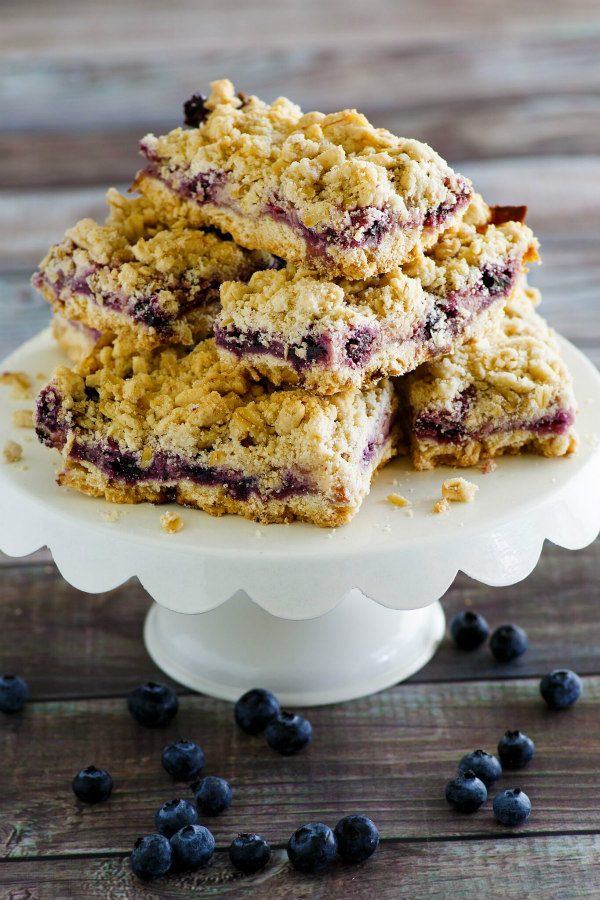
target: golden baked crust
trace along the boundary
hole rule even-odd
[[[524,283],[507,302],[504,316],[495,318],[495,326],[480,337],[464,344],[444,358],[426,364],[406,378],[406,389],[411,421],[412,460],[417,469],[426,469],[438,465],[474,466],[481,460],[525,450],[548,456],[564,456],[576,451],[577,440],[573,427],[576,409],[571,380],[553,332],[535,310],[540,294]]]
[[[265,249],[296,265],[308,265],[317,271],[360,278],[387,271],[403,262],[414,246],[428,241],[462,215],[471,193],[470,182],[453,172],[446,162],[426,144],[394,136],[386,130],[376,128],[354,109],[325,115],[316,111],[304,115],[299,107],[282,96],[269,105],[254,96],[239,96],[229,80],[214,81],[209,99],[196,98],[202,110],[198,128],[178,128],[164,136],[147,135],[140,145],[150,164],[134,185],[156,203],[156,182],[165,185],[181,199],[169,207],[196,223],[211,224],[231,233],[242,246]]]
[[[64,240],[50,249],[33,278],[33,283],[59,315],[99,332],[128,333],[135,335],[141,346],[152,347],[167,343],[189,344],[210,334],[218,307],[218,292],[221,281],[233,278],[245,280],[255,271],[273,263],[271,255],[244,250],[225,237],[188,227],[176,220],[170,228],[153,205],[144,197],[127,199],[112,188],[107,195],[110,213],[104,226],[85,218],[67,231]]]
[[[74,369],[59,368],[38,399],[37,426],[40,439],[62,450],[63,462],[59,482],[114,502],[173,501],[199,507],[215,515],[231,512],[265,522],[284,521],[299,518],[324,526],[342,525],[355,514],[368,490],[374,470],[392,455],[395,445],[393,421],[397,403],[392,383],[385,381],[365,392],[350,390],[327,399],[299,390],[284,391],[254,380],[238,366],[224,363],[218,357],[213,341],[205,341],[187,353],[182,347],[143,352],[118,340],[96,350]]]

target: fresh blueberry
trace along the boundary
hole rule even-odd
[[[540,693],[550,708],[555,710],[568,708],[578,700],[582,691],[582,681],[575,672],[565,669],[555,669],[542,678],[540,684]]]
[[[153,834],[138,838],[131,853],[130,862],[132,870],[136,876],[144,880],[157,878],[167,873],[171,867],[172,859],[172,850],[169,841],[165,836],[158,834]]]
[[[231,805],[233,793],[230,784],[225,780],[216,776],[207,776],[192,786],[199,809],[202,814],[212,816],[218,815],[227,809]]]
[[[185,826],[197,824],[199,820],[197,809],[192,803],[184,799],[177,798],[163,804],[155,813],[155,825],[158,832],[169,838],[174,834]]]
[[[513,624],[507,624],[501,626],[494,631],[490,639],[490,649],[495,658],[499,662],[509,662],[521,656],[528,649],[528,638],[526,632],[518,626]]]
[[[493,801],[493,809],[496,820],[500,823],[506,826],[513,826],[518,825],[525,821],[529,816],[532,808],[530,800],[526,794],[518,788],[511,790],[505,790],[496,796]]]
[[[449,804],[456,810],[460,812],[469,813],[476,811],[487,800],[487,790],[485,785],[475,774],[472,770],[468,770],[448,782],[445,789],[445,797]]]
[[[209,111],[205,105],[207,97],[199,93],[194,95],[183,104],[184,120],[184,124],[191,127],[199,127],[207,118]]]
[[[303,749],[312,740],[312,726],[308,720],[296,714],[290,712],[282,711],[277,717],[270,722],[265,731],[266,741],[269,746],[283,755],[292,755]]]
[[[289,860],[294,868],[305,873],[316,873],[325,870],[335,858],[337,849],[337,842],[334,833],[327,825],[320,823],[308,823],[299,828],[291,837],[287,845],[287,852]]]
[[[477,649],[488,638],[490,631],[488,624],[484,617],[477,613],[469,610],[465,610],[457,614],[452,620],[450,626],[450,634],[457,645],[461,650],[470,651]]]
[[[520,768],[524,766],[530,761],[534,754],[535,748],[534,742],[526,735],[517,730],[515,731],[507,731],[498,744],[498,755],[503,767],[513,769]]]
[[[171,721],[178,711],[178,699],[174,691],[166,685],[153,682],[148,682],[135,688],[128,696],[128,707],[131,714],[138,722],[149,727],[157,727],[166,725]]]
[[[96,803],[104,801],[110,797],[113,787],[113,781],[111,775],[106,771],[98,768],[92,765],[80,771],[75,777],[72,782],[72,789],[79,800],[89,803]]]
[[[162,763],[165,770],[175,779],[179,781],[190,781],[198,777],[205,764],[205,755],[203,750],[193,742],[181,739],[164,747],[162,755]]]
[[[215,840],[211,832],[204,826],[197,824],[189,824],[180,829],[169,839],[173,853],[173,860],[180,868],[195,868],[203,865],[211,859],[215,850]]]
[[[478,749],[463,756],[458,765],[459,772],[463,774],[469,770],[473,771],[478,778],[485,784],[487,789],[500,778],[502,774],[502,767],[497,757],[489,754],[481,749]]]
[[[19,712],[24,708],[29,692],[27,683],[20,677],[13,675],[4,675],[0,677],[0,711],[7,713]]]
[[[280,713],[280,707],[277,698],[270,692],[264,689],[256,688],[245,693],[235,704],[234,713],[235,720],[239,727],[249,734],[257,734],[264,731],[269,722]]]
[[[345,863],[360,863],[371,857],[379,845],[379,831],[371,819],[363,815],[348,815],[340,820],[334,830],[337,843],[338,854]]]
[[[271,850],[269,844],[262,836],[252,833],[241,833],[231,844],[229,850],[229,858],[234,867],[245,874],[253,874],[264,868],[270,860]]]

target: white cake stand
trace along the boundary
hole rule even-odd
[[[0,550],[17,557],[48,545],[63,576],[80,591],[105,592],[136,576],[155,601],[145,622],[145,646],[158,665],[181,684],[232,701],[253,685],[274,690],[285,704],[311,705],[343,701],[380,690],[410,676],[430,659],[443,636],[444,618],[439,601],[459,570],[488,585],[509,585],[526,577],[536,565],[545,539],[572,550],[591,543],[600,530],[600,457],[594,432],[600,430],[600,376],[580,352],[563,340],[564,353],[571,368],[581,409],[578,428],[583,441],[580,453],[571,459],[546,460],[531,456],[501,459],[495,472],[484,476],[477,468],[464,473],[481,488],[473,504],[454,504],[448,514],[437,515],[431,510],[450,469],[416,474],[403,459],[383,469],[357,518],[347,526],[332,532],[303,524],[261,526],[232,516],[216,519],[196,510],[180,510],[185,528],[174,536],[163,532],[158,518],[165,508],[146,505],[117,507],[58,487],[53,479],[59,456],[38,444],[31,434],[11,426],[11,410],[33,405],[33,401],[10,400],[8,388],[0,395],[0,447],[10,438],[23,444],[23,463],[0,464]],[[35,384],[36,373],[48,374],[64,360],[46,331],[20,347],[0,368],[28,372]],[[385,501],[392,490],[411,499],[410,513]]]

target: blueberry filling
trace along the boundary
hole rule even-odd
[[[433,441],[440,444],[456,444],[485,438],[491,435],[509,431],[513,432],[522,430],[538,436],[564,435],[574,423],[575,418],[573,410],[562,409],[531,422],[489,423],[486,427],[473,431],[464,426],[464,421],[476,392],[473,387],[454,402],[453,410],[428,411],[420,414],[414,423],[413,432],[418,439]],[[463,397],[471,391],[467,399]]]
[[[184,124],[190,127],[199,127],[205,121],[209,114],[209,110],[206,108],[205,104],[207,97],[199,93],[194,95],[183,104],[184,120]]]
[[[58,391],[53,386],[47,386],[39,394],[36,406],[36,433],[40,441],[47,446],[61,449],[65,444],[68,428],[67,422],[58,421],[61,411],[62,399]]]
[[[303,337],[301,344],[293,345],[286,345],[282,340],[275,338],[269,339],[259,331],[243,331],[233,328],[224,328],[219,326],[215,328],[215,339],[217,345],[233,353],[240,358],[247,354],[272,356],[286,361],[299,372],[316,364],[324,366],[333,364],[333,349],[331,339],[328,335],[315,336],[309,333]]]
[[[353,367],[359,367],[363,365],[372,354],[372,349],[376,336],[375,330],[364,327],[355,329],[352,333],[352,336],[347,339],[344,346],[344,350],[346,358]]]

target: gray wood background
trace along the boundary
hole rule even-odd
[[[103,596],[80,595],[63,581],[44,551],[27,560],[0,559],[0,668],[27,676],[35,699],[24,716],[0,721],[0,893],[5,898],[271,897],[316,898],[597,898],[600,894],[600,543],[576,554],[547,547],[536,572],[523,584],[495,591],[459,578],[444,601],[449,615],[470,601],[495,624],[515,619],[530,632],[531,650],[510,668],[494,666],[485,650],[466,658],[446,643],[433,662],[407,684],[355,703],[310,712],[318,738],[307,753],[290,760],[276,759],[233,730],[229,705],[184,692],[181,715],[166,735],[136,729],[123,708],[126,691],[145,678],[158,676],[141,645],[140,628],[149,599],[135,582]],[[600,5],[597,0],[454,0],[272,0],[207,2],[143,0],[5,0],[0,6],[0,358],[44,325],[49,314],[28,286],[29,274],[50,243],[80,216],[101,214],[103,192],[109,185],[126,186],[138,166],[137,141],[147,130],[162,131],[180,123],[182,101],[217,77],[230,76],[239,88],[270,99],[286,93],[308,110],[357,106],[379,124],[429,142],[470,178],[491,202],[529,204],[529,221],[542,241],[543,264],[530,277],[544,292],[544,314],[600,365]],[[161,774],[157,757],[164,742],[184,731],[205,745],[210,768],[232,779],[238,798],[234,809],[215,823],[219,852],[209,869],[144,887],[131,878],[125,857],[136,836],[150,829],[153,810],[174,792]],[[534,814],[525,828],[512,833],[494,826],[489,811],[466,819],[451,814],[441,795],[459,755],[479,744],[491,750],[506,727],[520,727],[536,738],[539,756],[518,780],[534,801]],[[307,879],[290,872],[281,849],[293,829],[310,818],[331,821],[354,809],[364,809],[379,823],[384,839],[379,855],[359,871],[338,867],[322,879]],[[552,717],[537,702],[537,680],[553,665],[569,665],[585,676],[585,697],[572,712]],[[269,870],[253,879],[234,875],[223,852],[238,829],[261,830],[278,848]],[[110,803],[98,809],[78,809],[68,789],[74,771],[91,761],[111,767],[118,788]]]

